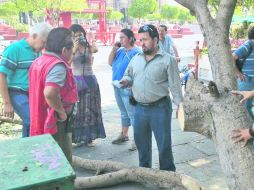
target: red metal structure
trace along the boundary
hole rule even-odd
[[[199,41],[196,41],[196,46],[194,50],[194,65],[193,63],[189,64],[188,65],[189,68],[194,68],[194,79],[197,80],[198,80],[198,75],[199,59],[200,50],[199,45]]]
[[[58,24],[59,25],[67,28],[71,26],[71,13],[86,13],[84,14],[90,13],[94,13],[98,14],[99,22],[99,31],[101,32],[105,32],[107,31],[106,20],[107,11],[106,8],[106,0],[87,0],[88,5],[96,4],[98,5],[98,9],[86,9],[81,12],[75,11],[71,11],[61,12],[59,17]],[[47,19],[49,23],[52,23],[52,18],[49,16],[53,14],[52,11],[54,10],[47,10]]]
[[[91,5],[92,4],[98,4],[99,9],[98,10],[94,9],[87,9],[82,12],[87,13],[98,13],[99,23],[99,31],[101,32],[105,32],[107,31],[106,20],[106,16],[107,12],[106,7],[106,0],[87,0],[87,3]]]
[[[87,0],[87,2],[90,8],[93,5],[97,5],[98,8],[96,9],[92,8],[83,10],[82,12],[74,11],[61,12],[60,15],[58,22],[58,26],[62,26],[68,28],[72,25],[71,13],[79,13],[89,14],[93,13],[98,14],[99,26],[99,30],[96,30],[95,37],[99,40],[106,45],[107,44],[113,44],[114,42],[115,37],[116,33],[114,32],[107,32],[107,24],[106,20],[107,16],[106,4],[106,0]],[[51,23],[52,23],[52,19],[49,17],[47,17],[48,22]],[[91,33],[88,33],[87,38],[88,36],[88,41],[91,36]],[[46,14],[49,15],[51,14]]]
[[[94,13],[98,14],[99,22],[99,31],[102,32],[106,32],[107,28],[106,23],[106,16],[107,12],[106,7],[106,0],[87,0],[88,5],[96,4],[98,5],[98,9],[86,9],[81,12],[74,11],[62,12],[60,16],[61,19],[62,17],[63,26],[65,27],[69,27],[71,23],[70,24],[71,18],[71,13],[79,13],[90,14]]]

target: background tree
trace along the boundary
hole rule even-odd
[[[179,8],[175,6],[163,5],[161,8],[161,12],[162,18],[163,18],[170,21],[170,20],[173,21],[171,20],[176,20],[179,13]]]
[[[161,21],[162,19],[162,15],[160,13],[156,12],[155,13],[149,14],[145,16],[145,18],[151,21]]]
[[[228,183],[229,188],[233,190],[247,190],[254,189],[254,153],[252,145],[250,143],[244,148],[241,147],[242,143],[235,144],[231,138],[233,129],[244,128],[248,128],[252,126],[252,122],[244,107],[239,104],[239,98],[231,95],[231,90],[236,89],[236,79],[233,60],[231,54],[231,49],[229,39],[229,32],[231,20],[238,0],[220,0],[216,14],[212,14],[209,8],[207,0],[174,0],[189,9],[196,17],[208,46],[208,54],[212,70],[214,82],[210,82],[208,88],[204,86],[197,81],[190,81],[187,88],[183,104],[183,112],[180,112],[181,117],[181,126],[187,131],[193,131],[204,135],[213,140],[220,159],[220,162]]]
[[[8,1],[5,3],[1,5],[0,12],[0,17],[5,19],[8,21],[12,20],[8,18],[18,19],[18,15],[22,13],[30,13],[31,17],[34,13],[37,16],[45,16],[46,10],[48,10],[47,15],[52,18],[53,23],[54,27],[56,25],[60,15],[61,10],[62,11],[81,11],[85,8],[87,7],[86,1],[80,0],[71,0],[73,1],[65,0],[14,0],[12,1]]]
[[[177,19],[180,23],[180,24],[184,24],[186,22],[190,21],[194,21],[195,19],[195,17],[190,14],[190,11],[189,11],[184,8],[180,8],[178,12]]]
[[[186,22],[187,21],[194,21],[195,19],[196,18],[191,15],[189,10],[185,8],[182,8],[178,6],[174,6],[164,5],[163,7],[162,5],[161,12],[162,18],[165,19],[169,21],[176,21],[181,23],[182,24]]]
[[[123,19],[124,16],[121,12],[113,10],[113,8],[108,8],[109,11],[107,15],[107,19],[111,21],[121,21],[119,20]]]
[[[131,5],[128,9],[128,13],[131,17],[141,19],[139,18],[143,18],[147,15],[156,11],[158,7],[157,2],[156,0],[133,0],[132,4]]]

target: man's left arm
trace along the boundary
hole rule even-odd
[[[179,62],[181,61],[178,51],[175,45],[173,43],[173,49],[176,57],[176,61]]]
[[[167,66],[168,82],[170,91],[171,91],[173,98],[173,102],[178,106],[182,100],[183,98],[182,93],[181,82],[179,74],[179,72],[176,61],[174,58],[175,57],[170,56],[169,62]]]
[[[169,42],[171,45],[174,52],[174,54],[176,58],[177,63],[181,62],[180,61],[180,57],[176,46],[174,42],[172,37],[170,35],[169,37]]]
[[[47,102],[49,106],[53,108],[58,114],[59,120],[63,121],[67,119],[67,114],[64,108],[61,100],[62,98],[60,92],[60,90],[64,85],[66,81],[66,74],[67,72],[65,67],[63,63],[58,63],[50,70],[46,78],[46,82],[44,91],[44,95]]]

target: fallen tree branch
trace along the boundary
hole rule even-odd
[[[98,171],[99,170],[103,172],[112,171],[118,171],[122,169],[129,168],[128,165],[124,164],[120,162],[117,162],[105,160],[102,163],[101,161],[98,165],[98,161],[96,160],[85,159],[80,157],[74,156],[73,155],[72,163],[73,165],[78,167],[87,169],[88,170]]]
[[[130,168],[126,165],[118,162],[109,161],[93,160],[84,159],[73,155],[73,165],[77,167],[81,167],[88,170],[92,170],[96,171],[96,170],[100,169],[104,171],[109,171],[113,172],[97,176],[87,177],[78,177],[75,181],[75,188],[78,189],[96,188],[110,186],[122,183],[129,182],[135,182],[147,186],[159,188],[181,190],[203,190],[202,186],[194,179],[186,175],[175,172],[164,171],[147,168],[143,168],[139,167],[135,168]]]
[[[11,123],[15,124],[22,125],[22,121],[19,120],[14,118],[14,119],[4,117],[0,115],[0,121],[1,125],[3,123]]]
[[[121,169],[123,170],[119,170],[119,171],[101,175],[97,176],[87,177],[77,177],[75,180],[75,189],[81,189],[96,188],[94,187],[99,188],[104,187],[111,186],[123,183],[123,182],[127,182],[128,169]]]

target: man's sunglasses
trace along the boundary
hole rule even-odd
[[[139,30],[139,32],[148,32],[149,30],[153,33],[154,33],[153,29],[148,26],[150,25],[146,25],[142,26]]]

